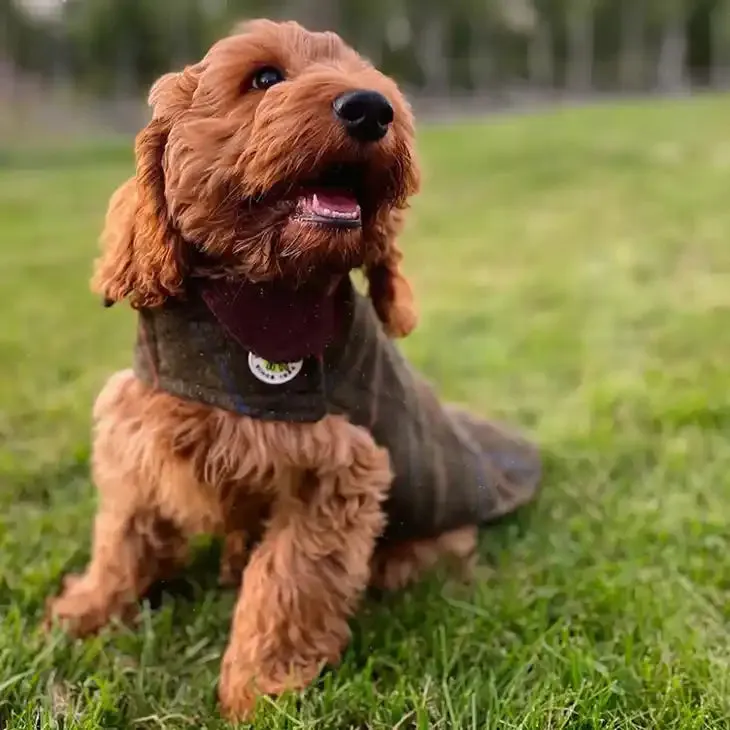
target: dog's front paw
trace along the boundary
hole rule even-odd
[[[130,619],[134,605],[126,604],[115,604],[97,584],[92,584],[87,576],[69,575],[63,579],[63,589],[59,595],[48,599],[42,628],[48,632],[54,624],[60,625],[65,632],[75,637],[83,637],[97,632],[117,614],[123,619]]]
[[[258,666],[254,670],[253,665],[235,659],[228,653],[223,660],[218,688],[218,696],[221,715],[231,722],[249,721],[254,723],[257,701],[260,697],[278,698],[285,693],[302,691],[313,682],[327,663],[336,663],[323,661],[312,664],[294,661],[284,661]],[[301,664],[299,671],[291,671],[291,665]]]
[[[218,695],[221,715],[228,721],[233,723],[246,721],[251,719],[253,715],[256,703],[257,696],[250,686],[244,685],[238,686],[230,681],[224,682],[222,677],[218,689]]]
[[[221,716],[231,722],[238,722],[253,721],[257,700],[260,696],[268,694],[278,694],[270,688],[268,692],[255,685],[252,671],[238,664],[228,656],[225,656],[223,662],[217,690]]]

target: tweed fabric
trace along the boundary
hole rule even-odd
[[[415,371],[384,332],[369,301],[354,290],[347,278],[335,294],[340,328],[321,356],[304,357],[300,373],[287,383],[272,385],[257,380],[248,364],[249,351],[222,327],[202,298],[194,297],[140,313],[134,371],[144,382],[178,396],[255,418],[313,423],[328,414],[346,415],[353,424],[369,429],[376,442],[388,450],[395,476],[386,508],[389,522],[384,539],[412,539],[432,536],[457,527],[491,521],[509,513],[532,498],[540,478],[540,461],[536,449],[519,435],[454,406],[442,404],[430,384]]]

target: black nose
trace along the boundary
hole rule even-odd
[[[385,136],[394,117],[393,107],[385,97],[377,92],[369,90],[355,90],[340,95],[333,101],[333,108],[336,116],[344,126],[350,136],[362,142],[376,142]]]

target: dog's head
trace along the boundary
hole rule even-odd
[[[150,304],[174,293],[192,272],[230,273],[257,283],[283,278],[298,283],[322,272],[339,271],[375,264],[383,257],[409,197],[417,190],[419,175],[413,147],[413,120],[409,106],[394,83],[332,33],[310,33],[297,24],[259,20],[242,25],[234,34],[216,43],[199,63],[158,79],[149,94],[154,117],[137,138],[136,203],[130,249],[121,287],[98,273],[96,282],[111,300],[128,296],[139,304]]]

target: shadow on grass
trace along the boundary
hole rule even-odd
[[[222,545],[219,539],[209,539],[203,544],[197,545],[193,551],[190,563],[176,576],[170,579],[157,581],[152,585],[143,598],[153,611],[159,609],[163,602],[170,599],[190,603],[196,601],[202,592],[233,592],[233,589],[220,586],[218,582],[219,571],[222,554]]]

